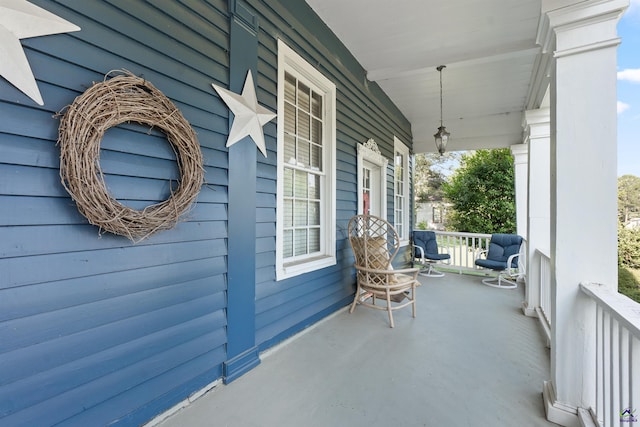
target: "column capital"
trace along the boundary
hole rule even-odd
[[[544,138],[550,138],[550,108],[541,108],[539,109],[527,110],[524,114],[523,125],[525,137],[525,143],[533,139]]]
[[[510,146],[511,152],[514,158],[514,164],[518,165],[519,164],[528,164],[528,145],[524,143],[520,144],[515,144]]]
[[[598,0],[577,1],[573,0],[542,0],[542,15],[538,33],[539,43],[543,46],[550,46],[554,35],[556,47],[555,57],[570,55],[587,51],[616,46],[620,43],[617,33],[616,26],[619,19],[629,5],[629,0],[610,0],[606,1]]]

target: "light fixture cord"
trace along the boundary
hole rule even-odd
[[[441,116],[441,128],[443,124],[443,100],[442,91],[443,93],[442,84],[442,69],[439,70],[440,74],[440,98]]]

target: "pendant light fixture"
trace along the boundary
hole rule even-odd
[[[440,126],[436,134],[434,134],[435,141],[436,147],[441,156],[444,154],[446,147],[450,134],[446,129],[443,124],[443,120],[442,118],[443,114],[442,89],[442,70],[447,67],[445,65],[441,65],[436,68],[440,74]]]

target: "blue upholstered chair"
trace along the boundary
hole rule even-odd
[[[523,274],[520,271],[518,262],[522,241],[522,237],[514,234],[492,234],[490,241],[488,250],[482,250],[478,255],[475,261],[475,265],[498,272],[497,277],[486,278],[481,281],[489,286],[507,289],[517,288],[517,278]]]
[[[414,260],[426,267],[419,275],[430,277],[443,277],[444,273],[437,271],[434,267],[435,263],[450,263],[450,255],[447,253],[439,249],[434,231],[416,230],[413,233],[413,238]]]

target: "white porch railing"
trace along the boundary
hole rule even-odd
[[[540,249],[536,249],[534,255],[537,259],[535,263],[539,269],[538,273],[539,285],[539,298],[540,306],[535,308],[536,314],[540,321],[546,336],[548,346],[550,345],[551,335],[551,323],[552,325],[551,312],[551,260],[549,254]]]
[[[488,248],[491,234],[436,231],[437,239],[439,248],[449,253],[451,257],[451,261],[448,267],[457,269],[459,273],[482,270],[475,265],[475,260],[479,250]]]
[[[594,301],[596,323],[594,325],[596,341],[595,372],[595,406],[591,408],[591,421],[597,421],[600,426],[610,426],[635,425],[640,417],[640,395],[640,306],[629,298],[602,285],[589,283],[580,285],[580,289]],[[580,413],[583,418],[589,414]]]

